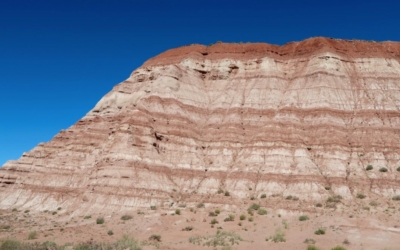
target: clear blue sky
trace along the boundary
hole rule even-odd
[[[132,0],[128,1],[118,0],[57,0],[37,1],[0,0],[0,167],[6,160],[19,158],[23,152],[30,150],[40,142],[47,142],[62,129],[68,128],[82,117],[116,84],[127,78],[129,74],[146,60],[168,49],[194,43],[209,44],[217,41],[232,42],[265,42],[277,44],[301,40],[315,36],[323,36],[348,39],[383,40],[400,41],[400,1],[341,0],[331,1],[285,1],[265,0],[261,1],[209,0]]]

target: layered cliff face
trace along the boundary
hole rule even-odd
[[[400,43],[390,42],[381,43],[315,38],[282,46],[263,44],[218,44],[211,46],[193,45],[171,50],[149,60],[126,80],[116,86],[84,117],[69,129],[62,131],[49,142],[39,145],[16,161],[8,161],[0,171],[0,208],[17,206],[40,210],[57,206],[85,209],[124,208],[187,202],[201,202],[239,204],[266,193],[267,203],[282,200],[289,195],[299,197],[291,206],[305,208],[330,196],[339,195],[350,202],[359,193],[365,194],[368,199],[389,199],[400,194],[400,149]],[[230,196],[219,194],[218,190],[229,191]],[[366,171],[367,165],[373,165],[373,170]]]

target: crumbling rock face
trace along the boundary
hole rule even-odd
[[[265,193],[269,197],[297,196],[301,205],[305,207],[333,195],[339,195],[348,200],[354,199],[359,192],[373,198],[388,198],[400,193],[400,172],[396,171],[400,164],[400,43],[388,42],[381,43],[314,38],[281,46],[265,44],[218,44],[211,46],[193,45],[171,50],[149,60],[99,101],[89,113],[69,129],[62,131],[49,142],[39,145],[16,161],[8,161],[0,171],[0,208],[17,206],[40,210],[58,206],[79,208],[82,212],[88,209],[119,209],[179,202],[202,202],[239,204]],[[231,196],[218,195],[217,190],[228,190]],[[373,170],[367,172],[366,165],[373,165]],[[380,167],[386,167],[388,172],[379,172]]]

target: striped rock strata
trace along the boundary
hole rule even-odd
[[[89,113],[70,128],[59,133],[49,143],[42,143],[16,161],[8,161],[0,171],[0,208],[24,207],[36,210],[50,209],[59,206],[86,211],[90,209],[126,209],[142,206],[198,202],[230,204],[244,204],[249,198],[267,194],[266,204],[280,204],[272,201],[291,195],[299,198],[291,207],[308,206],[336,194],[349,201],[354,200],[358,192],[367,195],[367,199],[390,199],[393,195],[400,194],[400,172],[396,171],[400,163],[400,43],[386,41],[381,43],[314,38],[281,46],[265,44],[218,44],[211,46],[193,45],[170,50],[148,61],[101,99]],[[218,195],[218,190],[230,191],[230,196]],[[372,165],[374,170],[366,171],[366,165]],[[379,172],[382,167],[387,168],[388,172]]]

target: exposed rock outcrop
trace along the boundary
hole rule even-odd
[[[126,80],[116,86],[84,117],[69,129],[62,131],[49,142],[39,145],[16,161],[8,161],[0,171],[0,207],[22,206],[40,210],[56,206],[77,207],[81,209],[126,208],[176,202],[204,202],[234,204],[245,202],[251,196],[258,197],[262,194],[277,197],[296,196],[300,200],[292,206],[307,206],[336,194],[351,201],[360,192],[371,198],[388,198],[400,193],[400,172],[396,170],[400,165],[400,42],[381,42],[349,41],[324,38],[313,38],[304,41],[278,46],[266,44],[216,44],[212,46],[193,45],[170,50],[147,61]],[[231,196],[218,195],[217,190],[228,190]],[[366,171],[367,165],[372,165],[374,170]],[[380,172],[379,168],[386,168],[387,172]]]

